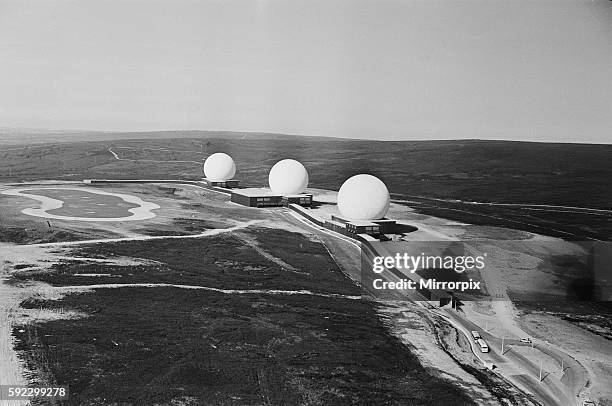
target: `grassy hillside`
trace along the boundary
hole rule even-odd
[[[304,235],[275,230],[257,229],[250,234],[262,247],[297,269],[284,269],[262,257],[256,250],[240,244],[235,236],[221,236],[185,241],[184,245],[168,240],[101,244],[83,247],[79,254],[90,256],[126,255],[149,260],[150,265],[118,267],[101,264],[94,269],[83,265],[63,264],[46,273],[28,275],[33,279],[64,286],[87,283],[86,278],[74,278],[75,274],[94,271],[113,274],[114,278],[92,278],[98,283],[162,282],[234,289],[261,289],[263,293],[226,293],[165,287],[146,288],[138,287],[109,288],[70,294],[58,300],[28,299],[21,304],[26,309],[52,309],[58,312],[74,311],[85,317],[43,321],[13,328],[19,353],[37,383],[69,385],[71,396],[65,405],[202,405],[475,405],[461,387],[442,378],[421,364],[410,348],[388,332],[376,309],[380,304],[344,294],[359,295],[360,289],[342,274],[321,243],[311,241]],[[276,294],[268,289],[310,290],[313,294]]]

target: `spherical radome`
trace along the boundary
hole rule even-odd
[[[390,202],[390,197],[389,192],[386,186],[381,180],[374,176],[366,174],[360,174],[347,179],[340,188],[337,199],[338,204],[338,208],[342,216],[349,220],[374,220],[384,218],[389,208]]]
[[[203,169],[205,175],[208,180],[215,181],[223,181],[232,179],[234,177],[236,170],[236,166],[234,160],[228,155],[224,153],[214,153],[207,158],[204,164]]]
[[[273,192],[280,194],[300,194],[304,192],[308,184],[309,179],[307,169],[299,162],[292,159],[284,159],[275,164],[270,171],[269,176],[269,185]]]

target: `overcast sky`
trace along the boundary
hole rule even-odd
[[[612,3],[605,1],[530,0],[526,1],[428,1],[336,0],[105,1],[8,1],[0,0],[0,127],[24,127],[58,129],[141,130],[187,129],[255,131],[379,139],[487,138],[610,143],[612,135]]]

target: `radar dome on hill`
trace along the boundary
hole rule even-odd
[[[275,164],[270,171],[269,176],[269,185],[273,192],[284,195],[291,194],[300,194],[304,192],[308,184],[309,177],[306,168],[298,161],[291,159],[284,159]]]
[[[360,174],[347,179],[340,188],[337,199],[338,204],[338,208],[342,216],[349,220],[375,220],[384,218],[389,208],[390,202],[390,197],[389,192],[386,186],[381,180],[374,176],[367,174]]]
[[[214,153],[207,158],[203,166],[203,170],[206,178],[211,181],[224,181],[232,179],[234,177],[236,170],[236,166],[234,160],[228,155],[224,153]]]

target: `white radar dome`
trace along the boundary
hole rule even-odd
[[[338,193],[337,201],[339,210],[342,216],[349,220],[375,220],[384,218],[389,208],[390,202],[390,197],[389,192],[386,186],[381,180],[374,176],[367,174],[360,174],[347,179],[342,185]]]
[[[203,170],[206,178],[212,181],[223,181],[232,179],[234,177],[236,170],[236,166],[234,160],[228,155],[224,153],[214,153],[207,158],[203,166]]]
[[[308,184],[309,179],[307,169],[299,162],[292,159],[285,159],[276,163],[269,172],[269,185],[273,192],[284,195],[291,194],[300,194],[304,192]]]

